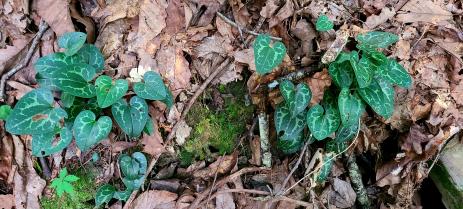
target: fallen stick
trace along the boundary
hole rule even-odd
[[[217,15],[223,20],[227,23],[233,26],[246,33],[256,36],[260,35],[260,34],[254,31],[251,31],[241,27],[236,23],[231,20],[221,13],[219,12],[217,12]],[[281,41],[282,39],[282,38],[271,36],[270,35],[270,39],[277,41]]]
[[[269,132],[268,116],[265,112],[261,112],[258,116],[259,131],[260,139],[261,150],[262,156],[261,155],[262,164],[266,167],[270,168],[272,164],[272,156],[270,151]]]
[[[35,51],[40,40],[45,32],[48,28],[48,24],[43,20],[42,19],[39,26],[39,30],[35,36],[25,58],[17,65],[12,69],[6,73],[1,77],[0,86],[0,101],[5,101],[4,97],[5,95],[5,85],[7,80],[17,72],[27,66]]]

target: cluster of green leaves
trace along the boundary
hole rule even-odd
[[[105,184],[98,188],[96,195],[95,202],[97,208],[103,204],[107,203],[114,198],[122,201],[126,201],[130,196],[133,191],[141,187],[144,181],[144,175],[147,169],[147,160],[143,153],[138,152],[134,152],[131,156],[124,154],[119,156],[119,165],[121,172],[123,176],[122,180],[125,186],[126,186],[126,190],[122,191],[117,191],[115,187],[109,184]]]
[[[182,148],[179,156],[182,166],[189,166],[193,161],[198,159],[203,160],[211,156],[211,148],[218,151],[220,155],[227,153],[231,153],[235,147],[236,141],[239,137],[246,129],[246,124],[252,117],[253,110],[252,106],[246,106],[244,100],[244,90],[245,82],[236,82],[221,87],[220,92],[226,94],[232,94],[233,98],[224,98],[224,106],[223,110],[215,111],[203,104],[194,104],[186,119],[187,123],[194,126],[191,135]]]
[[[103,115],[103,109],[111,107],[112,116],[123,132],[132,138],[139,137],[143,130],[149,131],[153,129],[148,112],[148,106],[145,100],[161,100],[170,107],[173,102],[172,96],[159,74],[151,71],[145,73],[142,82],[137,82],[132,86],[136,96],[131,97],[129,105],[124,98],[129,88],[128,81],[122,79],[114,80],[109,76],[101,75],[104,68],[104,59],[98,48],[90,44],[86,44],[86,34],[79,32],[65,33],[58,41],[58,45],[66,50],[42,57],[35,63],[36,77],[41,87],[25,94],[17,103],[6,119],[6,130],[13,134],[27,134],[32,135],[32,153],[36,156],[46,156],[58,152],[67,147],[74,137],[77,145],[84,152],[108,136],[112,128],[112,121],[110,117]],[[54,93],[60,97],[60,107],[55,106]],[[59,135],[59,141],[54,140]]]
[[[399,39],[396,35],[385,32],[372,31],[363,34],[359,34],[356,38],[358,51],[341,52],[337,59],[329,65],[329,73],[336,87],[331,88],[325,92],[322,102],[309,108],[306,114],[304,114],[310,100],[310,89],[304,84],[298,84],[296,88],[290,81],[281,81],[280,86],[280,91],[284,99],[284,103],[280,104],[275,111],[275,125],[279,138],[279,145],[283,152],[292,153],[301,148],[303,131],[306,123],[313,137],[318,140],[323,140],[335,134],[335,138],[327,143],[326,150],[327,154],[324,158],[326,162],[319,175],[319,180],[324,180],[329,173],[333,159],[328,156],[333,156],[341,151],[340,148],[345,147],[345,143],[354,138],[360,127],[360,119],[365,110],[367,103],[378,115],[388,118],[392,115],[394,108],[394,91],[393,84],[402,87],[409,87],[412,82],[411,75],[394,59],[386,57],[379,49],[387,48]],[[320,24],[320,28],[328,28],[321,25],[326,20],[319,20],[316,25]]]
[[[72,197],[75,195],[74,185],[70,184],[80,179],[77,176],[73,175],[68,175],[67,168],[62,168],[59,174],[59,177],[52,180],[51,185],[52,188],[56,189],[56,190],[58,197],[62,196],[64,192],[68,194]]]

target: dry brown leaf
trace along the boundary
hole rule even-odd
[[[249,66],[251,72],[256,72],[256,68],[254,60],[254,53],[253,49],[249,48],[251,49],[244,49],[239,51],[235,51],[234,53],[235,63],[239,63],[246,64]]]
[[[401,9],[398,13],[400,13],[396,16],[396,20],[400,22],[406,23],[421,22],[425,22],[437,24],[454,19],[453,18],[452,13],[431,1],[425,0],[409,0]]]
[[[145,192],[144,192],[138,196],[130,206],[131,209],[159,209],[176,208],[176,201],[178,197],[178,195],[174,193],[166,191],[154,190],[149,190]]]
[[[172,0],[168,2],[168,5],[166,9],[167,16],[166,21],[166,27],[164,30],[164,32],[170,35],[182,31],[185,27],[184,22],[185,24],[185,11],[181,0]]]
[[[232,52],[233,48],[227,39],[217,34],[214,35],[206,38],[202,40],[201,44],[196,47],[195,50],[196,56],[200,57],[204,57],[208,55],[211,55],[211,53],[216,53],[220,55],[225,56]]]
[[[183,145],[185,142],[186,138],[188,138],[191,132],[192,128],[188,126],[188,124],[183,120],[178,122],[179,124],[178,128],[175,134],[176,138],[176,141],[179,146]]]
[[[27,93],[33,90],[33,88],[29,86],[23,84],[12,80],[8,81],[7,82],[8,86],[13,87],[11,88],[16,89],[10,94],[12,95],[18,100],[24,96]]]
[[[41,196],[42,192],[46,185],[46,181],[40,178],[35,171],[33,161],[32,163],[31,155],[30,151],[26,150],[24,145],[19,137],[13,135],[13,141],[15,149],[15,160],[18,168],[15,172],[14,179],[14,183],[13,194],[15,198],[15,204],[17,209],[30,208],[40,208],[39,197]]]
[[[410,52],[411,46],[410,41],[402,39],[401,39],[395,44],[394,48],[393,55],[397,57],[402,60],[408,60],[410,57],[411,50]]]
[[[313,40],[317,35],[317,33],[312,25],[308,23],[306,19],[300,19],[296,24],[291,30],[291,31],[295,36],[301,40],[302,48],[301,52],[300,57],[307,56],[308,56],[313,53]]]
[[[197,8],[205,7],[206,9],[202,15],[200,17],[196,26],[205,26],[211,23],[214,17],[219,10],[220,8],[220,4],[224,3],[224,0],[193,0],[190,2],[193,2],[197,4]]]
[[[14,203],[14,196],[11,194],[7,194],[5,195],[0,195],[0,199],[1,207],[5,209],[10,209],[14,208],[15,204]]]
[[[217,209],[236,209],[235,204],[232,193],[228,193],[228,192],[226,193],[220,193],[216,196],[215,207]],[[230,189],[226,184],[225,185],[219,188],[218,187],[218,191],[221,191]]]
[[[66,0],[41,0],[37,2],[37,11],[40,16],[48,23],[53,31],[59,36],[60,36],[67,32],[71,32],[75,31],[73,23],[70,16],[69,7],[69,2]]]
[[[154,132],[152,135],[144,134],[143,135],[141,142],[144,146],[143,148],[143,152],[150,154],[151,156],[156,157],[160,155],[161,153],[165,151],[164,147],[163,146],[163,141],[161,136],[157,128],[156,129],[155,127]]]
[[[26,50],[25,48],[28,44],[30,42],[31,38],[27,36],[17,36],[12,38],[12,45],[8,45],[7,44],[5,48],[0,48],[0,74],[1,72],[2,74],[5,69],[13,67],[13,64],[20,54],[21,51]],[[2,32],[2,36],[4,35]]]
[[[11,137],[5,135],[2,139],[0,147],[0,180],[7,181],[10,174],[12,168],[13,154],[13,143]]]
[[[260,137],[258,136],[254,136],[250,141],[250,147],[252,154],[251,158],[248,162],[254,165],[259,166],[261,165],[261,152],[260,141]]]
[[[312,98],[310,102],[311,105],[319,103],[322,101],[325,90],[328,89],[331,84],[331,78],[329,74],[327,69],[326,68],[319,72],[315,73],[312,77],[307,79],[306,81],[308,84],[311,90],[312,94]]]
[[[181,47],[174,44],[163,47],[157,52],[155,58],[156,62],[154,66],[150,66],[156,71],[160,73],[162,77],[166,79],[171,91],[172,91],[174,98],[183,90],[189,89],[191,84],[190,83],[191,73],[189,67],[189,62],[185,58]]]
[[[219,157],[215,162],[211,164],[206,168],[196,171],[193,174],[194,177],[199,178],[209,178],[215,176],[216,173],[220,175],[223,174],[230,172],[237,162],[238,152],[234,152],[233,154]]]
[[[105,58],[107,58],[118,53],[115,52],[123,47],[123,41],[126,35],[125,34],[128,30],[128,26],[126,20],[117,20],[106,25],[106,27],[101,31],[100,32],[96,40],[95,45],[96,46],[100,49]],[[130,49],[130,44],[129,47]]]
[[[381,13],[378,15],[372,15],[368,17],[364,24],[364,27],[368,29],[372,29],[384,23],[395,15],[396,13],[393,8],[385,7],[383,9],[382,7]]]
[[[332,183],[333,191],[329,194],[330,203],[335,205],[339,208],[348,208],[352,207],[355,203],[356,199],[356,193],[348,182],[335,178]]]
[[[233,14],[234,19],[237,24],[244,27],[245,26],[249,24],[252,20],[251,15],[248,10],[244,3],[240,0],[229,0],[228,2],[231,6]]]
[[[265,2],[265,5],[260,12],[261,17],[270,18],[273,16],[275,12],[279,7],[276,0],[269,0]]]
[[[25,33],[26,32],[26,28],[31,21],[30,17],[29,16],[29,12],[30,2],[28,1],[23,1],[7,0],[2,4],[4,5],[0,4],[0,8],[2,8],[2,11],[5,19],[10,23],[17,29],[21,31],[21,33]]]
[[[217,29],[220,34],[227,42],[227,43],[231,43],[234,38],[234,36],[232,30],[232,26],[224,21],[222,18],[216,18],[216,21],[215,21]]]
[[[287,18],[292,16],[294,13],[294,5],[293,1],[286,1],[284,6],[280,9],[276,15],[270,17],[269,24],[269,28],[271,28],[275,26],[280,23]]]
[[[115,0],[108,2],[107,3],[107,4],[104,8],[93,15],[95,19],[102,19],[101,21],[101,25],[105,26],[105,25],[114,21],[119,20],[125,18],[132,18],[138,15],[140,10],[139,0]]]

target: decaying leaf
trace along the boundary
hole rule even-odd
[[[368,17],[364,24],[365,27],[369,29],[372,29],[385,22],[391,18],[395,15],[395,12],[393,8],[384,7],[379,15],[372,15]]]
[[[178,195],[174,193],[166,191],[156,190],[149,190],[139,195],[130,206],[131,209],[153,209],[172,208],[176,208],[176,201],[178,197]]]
[[[356,199],[356,194],[355,192],[349,183],[340,179],[336,178],[335,178],[332,183],[333,191],[330,192],[329,198],[330,200],[330,204],[334,204],[335,205],[339,208],[348,208],[352,207],[355,203]]]
[[[60,36],[67,32],[75,31],[73,23],[70,16],[69,7],[69,2],[66,0],[43,0],[37,2],[37,11],[40,16],[46,21],[59,37]]]
[[[224,174],[230,172],[237,162],[238,152],[236,152],[231,155],[226,155],[222,157],[219,157],[216,161],[205,168],[194,172],[193,176],[197,178],[208,178],[213,177],[216,173],[219,174]]]
[[[397,21],[406,23],[419,22],[440,23],[444,21],[452,20],[452,14],[448,10],[444,9],[437,4],[431,1],[415,0],[411,0],[407,3],[406,3],[398,13],[397,17]]]
[[[322,101],[325,90],[331,85],[331,78],[329,74],[327,69],[324,69],[320,72],[315,73],[312,77],[307,79],[307,82],[311,90],[312,94],[312,98],[310,102],[311,105],[317,104],[321,102]]]

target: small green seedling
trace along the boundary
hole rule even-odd
[[[72,183],[80,179],[76,176],[72,175],[68,175],[67,168],[62,168],[59,174],[59,177],[54,179],[51,183],[51,187],[55,189],[59,197],[62,197],[63,193],[69,194],[72,198],[75,194],[74,187]]]
[[[173,104],[173,99],[171,94],[158,73],[151,71],[145,73],[143,82],[135,83],[133,89],[137,95],[131,97],[129,107],[124,97],[129,89],[128,81],[120,79],[114,81],[110,76],[102,75],[104,67],[104,58],[98,48],[93,45],[85,43],[87,34],[79,32],[71,32],[65,34],[58,39],[58,45],[66,50],[42,57],[35,63],[36,75],[40,88],[30,91],[20,99],[12,110],[5,106],[0,107],[0,119],[6,119],[6,130],[12,134],[25,134],[32,135],[32,155],[39,157],[46,156],[59,152],[68,146],[74,137],[79,150],[85,151],[90,149],[108,136],[113,126],[111,117],[104,115],[104,108],[111,108],[113,118],[125,134],[132,138],[139,137],[144,129],[149,133],[153,133],[153,124],[148,113],[148,107],[145,99],[162,101],[170,108]],[[59,103],[55,102],[54,95],[59,95]]]
[[[319,31],[323,32],[328,31],[332,29],[333,29],[334,24],[333,23],[328,17],[329,16],[324,15],[320,15],[316,22],[316,30]]]
[[[138,152],[134,152],[131,156],[124,154],[119,157],[119,165],[121,172],[123,176],[122,180],[125,186],[126,186],[126,190],[122,191],[117,191],[115,187],[109,184],[102,185],[97,191],[95,199],[96,207],[98,207],[105,203],[107,204],[110,200],[114,198],[122,201],[126,201],[130,196],[131,193],[141,187],[144,181],[144,175],[146,171],[147,167],[147,160],[143,153]]]

